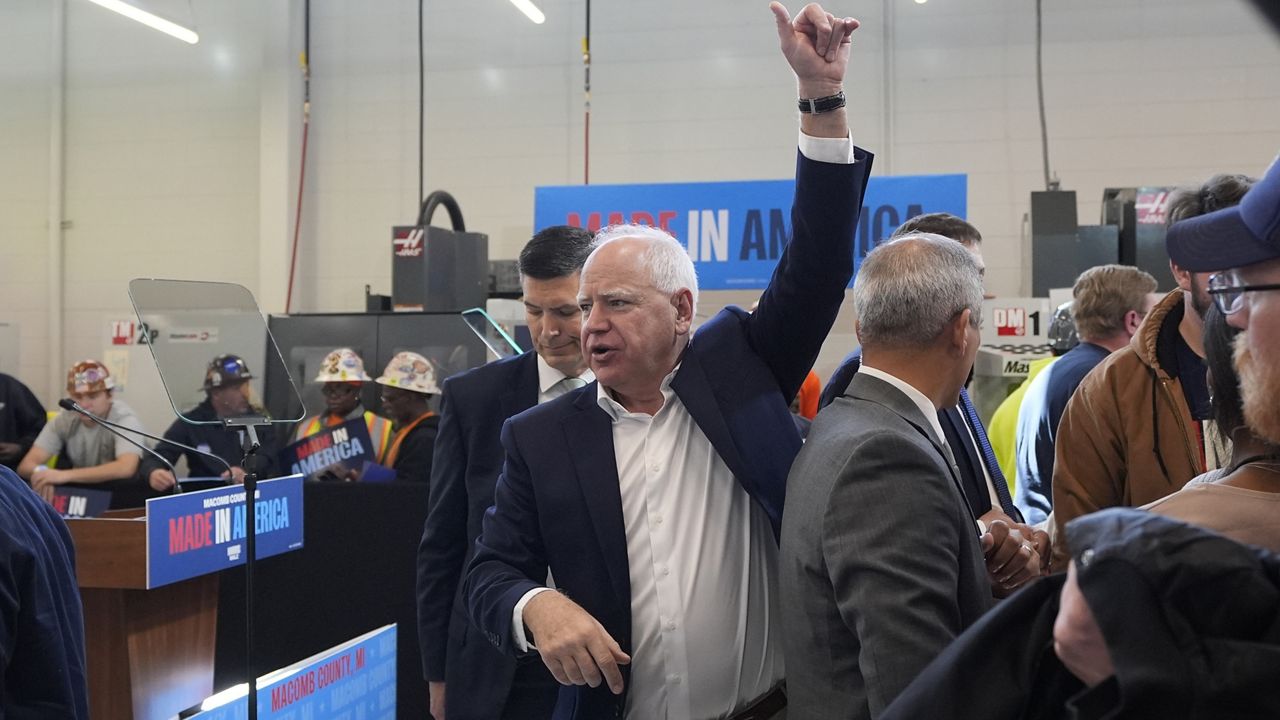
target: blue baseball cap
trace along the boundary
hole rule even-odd
[[[1278,156],[1261,180],[1248,191],[1238,205],[1174,223],[1166,234],[1166,247],[1169,258],[1181,268],[1195,272],[1210,272],[1248,266],[1280,257],[1280,156]]]

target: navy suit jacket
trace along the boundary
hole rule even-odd
[[[993,507],[984,472],[983,454],[975,444],[973,436],[977,436],[985,440],[985,429],[974,429],[972,437],[967,428],[967,422],[957,406],[938,411],[938,418],[948,444],[952,449],[961,477],[961,483],[968,502],[975,518],[980,517]],[[860,350],[855,350],[846,357],[833,373],[820,396],[820,410],[845,393],[854,375],[860,366]],[[1023,518],[1016,506],[1011,505],[1001,509],[1015,521],[1022,522]],[[996,473],[988,467],[987,471],[995,477]],[[962,388],[960,393],[967,397],[967,391]]]
[[[795,230],[754,315],[737,308],[724,309],[693,335],[670,385],[740,484],[768,514],[776,536],[780,525],[787,473],[802,443],[788,409],[834,321],[853,271],[853,238],[872,157],[860,149],[853,165],[826,164],[799,157],[792,219]],[[515,654],[512,626],[513,607],[526,592],[543,585],[549,566],[559,589],[590,613],[628,654],[631,650],[631,595],[628,556],[610,417],[597,403],[598,385],[594,383],[509,419],[501,432],[506,459],[494,506],[488,511],[464,585],[471,617],[498,649]],[[621,718],[626,700],[603,687],[569,686],[561,688],[555,718]],[[629,670],[622,668],[629,687]]]
[[[512,656],[499,652],[477,632],[465,613],[465,601],[459,594],[463,570],[470,560],[486,509],[491,506],[504,455],[499,437],[504,421],[538,403],[537,355],[531,351],[515,357],[496,361],[446,379],[441,390],[439,429],[435,442],[428,515],[418,553],[418,629],[426,680],[447,682],[446,716],[459,720],[500,717],[518,664]],[[555,683],[548,671],[542,668],[549,683]],[[539,658],[527,659],[541,666]]]

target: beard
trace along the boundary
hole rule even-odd
[[[1248,345],[1247,331],[1237,335],[1234,346],[1234,360],[1240,383],[1243,411],[1246,423],[1254,434],[1272,443],[1280,443],[1280,368],[1272,367],[1255,357]]]
[[[1190,296],[1192,308],[1202,321],[1213,301],[1207,290],[1207,288],[1198,281],[1198,277],[1195,273],[1191,273],[1189,278],[1190,286]]]

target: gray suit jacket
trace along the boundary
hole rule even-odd
[[[905,394],[885,381],[859,373],[845,395],[820,412],[789,475],[780,549],[780,587],[788,684],[788,720],[877,717],[936,655],[993,604],[976,526],[955,472],[924,416]]]

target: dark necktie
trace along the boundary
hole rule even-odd
[[[1008,487],[975,407],[969,397],[967,392],[962,391],[960,395],[960,404],[976,441],[1002,509],[1006,515],[1015,520],[1021,520],[1021,516],[1013,502],[1008,491]]]

